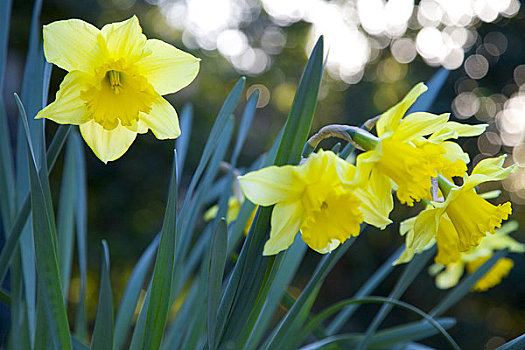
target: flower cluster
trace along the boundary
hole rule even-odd
[[[406,115],[408,109],[427,88],[422,82],[414,87],[402,101],[375,120],[376,136],[362,129],[347,127],[353,143],[363,150],[356,158],[355,166],[330,151],[321,151],[309,155],[300,165],[272,166],[238,177],[245,196],[254,203],[264,206],[274,205],[271,221],[271,232],[263,253],[267,255],[276,254],[290,246],[297,231],[311,248],[321,253],[329,252],[350,237],[360,234],[359,226],[363,221],[382,229],[391,223],[389,216],[394,207],[393,190],[400,203],[411,206],[420,201],[427,203],[426,208],[416,217],[403,221],[400,232],[406,236],[406,249],[396,263],[410,261],[414,255],[437,244],[438,252],[435,258],[436,263],[446,267],[445,272],[465,265],[471,270],[489,257],[486,246],[492,247],[504,237],[507,243],[510,237],[494,234],[512,212],[510,202],[494,205],[476,193],[476,186],[483,182],[503,180],[515,169],[516,165],[503,168],[504,156],[480,161],[469,176],[467,172],[469,157],[453,139],[460,137],[477,136],[484,132],[487,125],[468,125],[450,121],[448,114],[437,115],[425,112],[417,112]],[[483,291],[504,275],[500,272],[510,270],[510,264],[503,259],[475,288]],[[454,185],[454,180],[462,179],[462,186]]]
[[[426,202],[426,208],[417,216],[401,223],[401,233],[406,235],[406,249],[396,263],[410,261],[414,255],[436,244],[439,249],[434,261],[446,269],[438,275],[438,286],[451,286],[465,268],[472,271],[492,254],[493,247],[507,247],[522,252],[524,247],[513,241],[511,245],[501,245],[502,240],[510,244],[505,235],[493,235],[512,211],[510,202],[494,205],[476,193],[476,186],[483,182],[503,180],[514,170],[515,166],[503,167],[505,156],[483,160],[467,175],[469,157],[453,139],[480,135],[488,125],[468,125],[449,121],[449,114],[438,115],[426,112],[417,112],[406,115],[409,108],[427,88],[422,82],[413,88],[401,102],[366,124],[376,128],[376,136],[360,128],[339,126],[335,136],[342,136],[362,150],[354,164],[331,151],[322,151],[306,155],[300,165],[271,166],[237,177],[246,198],[257,205],[273,207],[270,236],[264,247],[263,255],[274,255],[288,248],[299,231],[305,243],[319,253],[329,253],[350,237],[359,235],[362,222],[384,229],[391,221],[389,216],[394,207],[394,190],[400,203],[411,206],[420,201]],[[44,27],[44,52],[47,60],[68,71],[54,102],[39,112],[35,118],[47,118],[56,122],[79,125],[82,135],[95,154],[104,162],[115,160],[124,154],[138,134],[151,130],[158,139],[177,138],[180,133],[176,111],[162,96],[177,91],[191,83],[199,71],[199,59],[159,40],[145,38],[136,16],[125,21],[106,25],[100,30],[81,20],[56,21]],[[483,290],[497,282],[512,266],[507,260],[501,260],[486,278],[476,289]],[[236,219],[243,200],[239,195],[229,200],[228,223]],[[217,214],[217,207],[213,207],[205,215],[208,220]],[[462,179],[462,186],[456,186],[453,179]],[[245,232],[254,219],[251,214]]]

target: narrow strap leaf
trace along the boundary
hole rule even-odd
[[[209,349],[211,350],[215,350],[218,342],[215,336],[217,319],[217,314],[223,277],[227,254],[228,240],[228,234],[226,221],[223,217],[219,222],[211,242],[209,258],[208,273],[208,289],[207,318],[208,332],[207,330]]]
[[[166,324],[168,315],[170,308],[170,297],[172,285],[172,278],[174,269],[176,245],[177,207],[177,158],[176,151],[174,151],[174,161],[167,204],[156,261],[153,274],[149,304],[148,303],[147,316],[145,325],[144,342],[143,349],[159,349]]]
[[[112,291],[110,277],[110,270],[109,251],[106,240],[102,240],[103,252],[101,272],[99,294],[97,312],[93,333],[91,349],[96,350],[111,350],[113,345],[113,312]]]

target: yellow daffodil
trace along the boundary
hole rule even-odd
[[[429,142],[421,143],[418,148],[413,142],[418,140],[443,128],[449,118],[448,114],[437,115],[424,112],[413,113],[403,118],[408,109],[427,88],[421,83],[414,87],[402,101],[381,115],[377,122],[376,127],[378,139],[375,140],[375,144],[357,157],[358,176],[360,183],[366,186],[376,181],[375,190],[370,188],[373,197],[384,203],[382,215],[387,217],[393,207],[391,191],[393,187],[397,187],[397,196],[400,201],[409,205],[413,205],[414,201],[418,201],[429,196],[431,185],[431,178],[437,176],[436,166],[441,160],[446,151],[440,144]],[[381,186],[376,185],[381,182]]]
[[[437,263],[447,265],[458,260],[461,252],[467,251],[472,247],[478,246],[481,240],[488,233],[494,234],[496,228],[501,226],[501,222],[507,219],[512,212],[510,202],[495,206],[476,193],[475,186],[484,182],[501,180],[505,178],[515,169],[516,165],[506,168],[502,168],[505,156],[486,159],[479,162],[470,175],[465,174],[462,187],[453,185],[441,176],[439,180],[440,189],[447,198],[443,203],[431,202],[431,206],[420,213],[413,223],[413,232],[409,232],[407,239],[407,247],[415,253],[425,250],[435,240],[438,247]]]
[[[226,220],[227,224],[229,224],[237,219],[239,214],[240,208],[244,201],[244,198],[239,199],[235,196],[229,197],[228,206],[226,216]],[[219,209],[218,205],[214,205],[207,210],[204,214],[204,220],[209,221],[213,219],[217,216],[218,210]],[[244,234],[247,235],[255,216],[257,207],[252,211],[252,212],[245,225],[244,230]]]
[[[440,146],[445,151],[436,161],[435,168],[438,173],[448,179],[452,179],[452,177],[462,177],[467,170],[466,166],[470,161],[469,155],[456,143],[448,140],[460,137],[467,137],[478,136],[484,132],[488,124],[470,125],[448,121],[442,127],[427,138],[421,137],[412,141],[415,146],[419,148],[424,147],[425,144],[432,143]]]
[[[355,173],[355,167],[349,163],[339,158],[332,152],[320,151],[315,154],[311,154],[305,162],[297,166],[272,166],[238,177],[245,195],[251,202],[264,206],[275,205],[272,213],[270,239],[266,242],[263,255],[272,255],[288,248],[292,243],[296,234],[300,230],[304,241],[313,249],[321,253],[328,253],[350,237],[358,235],[360,231],[360,224],[366,216],[373,218],[374,214],[370,214],[362,201],[354,191],[355,187],[352,183]]]
[[[138,133],[146,133],[150,128],[158,139],[170,139],[178,137],[180,132],[176,110],[161,95],[173,93],[188,85],[197,75],[199,68],[199,59],[160,40],[148,39],[143,35],[137,17],[133,17],[125,21],[106,25],[100,30],[90,24],[78,19],[58,21],[45,26],[43,32],[45,58],[50,62],[69,72],[64,79],[56,96],[56,100],[38,113],[36,118],[47,118],[61,124],[70,124],[79,125],[82,135],[95,154],[104,162],[114,160],[123,155],[133,142]]]
[[[436,276],[436,287],[443,289],[451,288],[456,285],[466,269],[469,274],[473,273],[491,257],[496,250],[507,249],[511,252],[520,253],[525,253],[525,245],[518,242],[508,235],[510,232],[515,231],[518,227],[517,222],[513,221],[507,223],[497,230],[495,234],[484,237],[481,241],[479,246],[472,248],[469,252],[461,254],[460,259],[445,266],[437,264],[430,266]],[[508,258],[502,258],[474,285],[473,290],[478,291],[484,291],[500,283],[503,278],[508,275],[514,264],[512,259]]]

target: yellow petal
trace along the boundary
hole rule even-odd
[[[176,92],[191,83],[197,75],[199,70],[199,59],[175,47],[160,40],[150,39],[146,43],[146,49],[150,50],[151,54],[146,56],[136,63],[141,75],[146,77],[148,81],[160,95],[163,95]]]
[[[272,166],[252,172],[238,178],[242,189],[245,195],[251,202],[264,206],[268,206],[278,202],[289,201],[287,202],[298,200],[304,189],[304,185],[299,179],[296,174],[293,166],[288,165],[283,167]]]
[[[458,251],[459,238],[458,234],[454,226],[450,220],[445,214],[440,218],[438,231],[436,237],[436,243],[438,248],[438,252],[435,258],[435,262],[442,265],[448,265],[456,262],[461,259],[461,254],[459,250]]]
[[[495,229],[501,226],[501,222],[507,219],[512,212],[511,203],[509,202],[495,206],[479,196],[473,188],[465,189],[463,185],[461,188],[453,188],[449,194],[444,204],[447,214],[454,226],[458,234],[459,239],[458,244],[459,251],[466,251],[475,246],[478,246],[483,237],[488,233],[495,234]]]
[[[431,208],[423,211],[418,215],[414,227],[414,236],[412,242],[407,242],[407,246],[411,247],[417,252],[425,249],[431,242],[436,236],[438,229],[439,223],[439,219],[442,213],[442,209]]]
[[[428,135],[441,128],[448,120],[449,114],[436,115],[431,113],[423,112],[416,112],[407,116],[400,122],[398,127],[393,136],[394,139],[398,140],[409,141],[415,138]]]
[[[484,132],[488,125],[488,124],[471,125],[454,122],[447,122],[440,130],[432,134],[428,139],[437,142],[441,142],[451,138],[466,137],[478,136]]]
[[[111,58],[116,60],[124,58],[128,64],[139,60],[151,52],[145,48],[147,38],[142,33],[142,29],[136,16],[134,16],[129,19],[121,22],[112,23],[105,25],[101,30],[101,35],[99,38],[104,42],[99,44],[107,50],[106,54]]]
[[[485,291],[493,287],[501,282],[503,278],[507,276],[514,265],[513,260],[508,258],[501,258],[482,278],[477,281],[473,288],[474,291]],[[474,272],[486,261],[491,257],[489,256],[480,258],[473,262],[467,263],[467,270],[470,274]]]
[[[44,26],[43,30],[44,46],[44,52],[47,61],[55,64],[66,71],[81,70],[87,72],[95,68],[96,64],[100,59],[101,53],[97,44],[97,36],[100,31],[92,25],[79,19],[72,19],[68,20],[57,21]]]
[[[176,111],[170,103],[162,97],[159,94],[151,106],[151,109],[148,114],[141,112],[139,117],[155,135],[157,139],[173,139],[178,137],[181,132],[179,126],[178,117]]]
[[[506,155],[501,156],[496,158],[489,158],[481,160],[475,167],[472,172],[471,176],[466,176],[463,187],[469,189],[474,187],[481,183],[491,181],[498,181],[507,178],[510,173],[513,172],[518,165],[517,163],[506,168],[502,168]]]
[[[274,255],[287,248],[292,244],[301,224],[303,220],[304,211],[299,201],[290,203],[291,204],[278,203],[274,208],[272,213],[270,238],[265,244],[263,252],[263,255]]]
[[[341,243],[341,242],[336,239],[332,239],[328,245],[327,243],[327,246],[321,249],[313,249],[315,250],[319,253],[324,254],[329,253],[336,249]]]
[[[458,282],[464,271],[464,263],[458,263],[452,264],[447,266],[445,270],[437,275],[435,280],[437,288],[443,289],[447,289],[457,285]]]
[[[122,156],[132,144],[136,137],[137,133],[119,125],[115,129],[111,130],[104,129],[101,125],[92,120],[79,126],[84,139],[93,151],[97,157],[105,163],[115,160]]]
[[[387,132],[392,132],[396,130],[398,126],[400,121],[410,107],[422,93],[426,91],[427,87],[422,83],[420,83],[415,86],[412,89],[403,99],[403,100],[387,111],[380,117],[376,125],[377,134],[380,137]]]
[[[305,219],[301,227],[302,237],[303,241],[310,247],[318,252],[327,251],[327,249],[334,246],[333,241],[336,240],[342,243],[352,236],[357,236],[360,232],[360,225],[363,220],[363,215],[360,209],[360,199],[354,194],[352,190],[342,190],[338,191],[330,188],[325,188],[326,194],[323,198],[322,205],[315,210],[310,211],[306,210]],[[304,209],[308,208],[304,205]]]
[[[355,189],[355,192],[362,202],[360,209],[363,211],[364,221],[381,229],[383,229],[392,222],[388,217],[394,206],[392,192],[391,194],[392,187],[390,179],[385,175],[375,169],[372,169],[367,187],[359,187]]]
[[[405,247],[405,249],[402,253],[398,258],[398,259],[393,262],[393,265],[398,265],[404,263],[410,262],[413,258],[415,255],[415,254],[414,250],[407,247]]]
[[[85,123],[89,120],[87,107],[86,106],[85,101],[80,98],[81,91],[88,86],[90,76],[80,71],[74,71],[67,74],[61,84],[56,96],[56,100],[38,113],[35,119],[44,118],[52,120],[60,124],[72,124],[77,125]]]

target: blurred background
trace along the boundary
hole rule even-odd
[[[431,111],[437,113],[452,112],[451,119],[467,123],[489,123],[488,132],[478,137],[459,141],[471,157],[471,167],[483,158],[508,153],[507,163],[520,162],[518,170],[501,184],[490,184],[487,189],[503,188],[504,192],[499,201],[512,200],[514,208],[513,218],[524,228],[525,192],[525,13],[518,0],[332,0],[98,0],[72,1],[46,0],[43,5],[41,23],[46,24],[59,19],[80,18],[99,27],[137,15],[147,37],[170,42],[202,59],[199,76],[189,87],[167,98],[179,112],[187,102],[193,105],[195,115],[189,154],[182,180],[183,188],[195,168],[212,123],[229,90],[241,75],[247,76],[247,97],[256,89],[260,92],[259,108],[239,163],[247,167],[269,147],[284,123],[309,52],[319,36],[324,34],[327,60],[312,133],[325,125],[333,123],[358,125],[395,104],[418,82],[428,80],[442,66],[451,72]],[[173,141],[158,141],[150,134],[140,136],[121,159],[104,166],[86,146],[88,189],[89,268],[88,297],[93,318],[96,308],[101,238],[108,240],[112,263],[112,279],[117,304],[134,263],[161,227],[172,159]],[[485,293],[472,293],[446,314],[459,320],[450,333],[464,349],[491,349],[525,332],[525,257],[515,256],[515,268],[501,284]],[[327,278],[313,311],[349,297],[403,242],[397,233],[399,221],[417,214],[421,207],[408,208],[398,205],[391,216],[396,221],[383,232],[369,227]],[[33,2],[26,0],[13,1],[8,64],[3,92],[14,131],[16,115],[12,93],[19,91],[25,58]],[[424,272],[402,299],[427,311],[447,292],[436,289],[432,278]],[[293,284],[293,293],[297,294],[306,283],[319,258],[318,254],[309,251]],[[379,306],[361,307],[345,330],[363,331]],[[374,294],[387,295],[403,269],[398,267]],[[49,95],[51,102],[66,71],[54,67]],[[394,310],[383,325],[390,325],[414,317],[406,312]],[[52,175],[52,190],[57,200],[61,177],[60,160]],[[422,343],[440,348],[443,344],[437,336]],[[525,235],[521,228],[513,237],[525,243]],[[71,286],[72,303],[79,283],[73,280]],[[50,121],[47,128],[50,135],[56,127]]]

